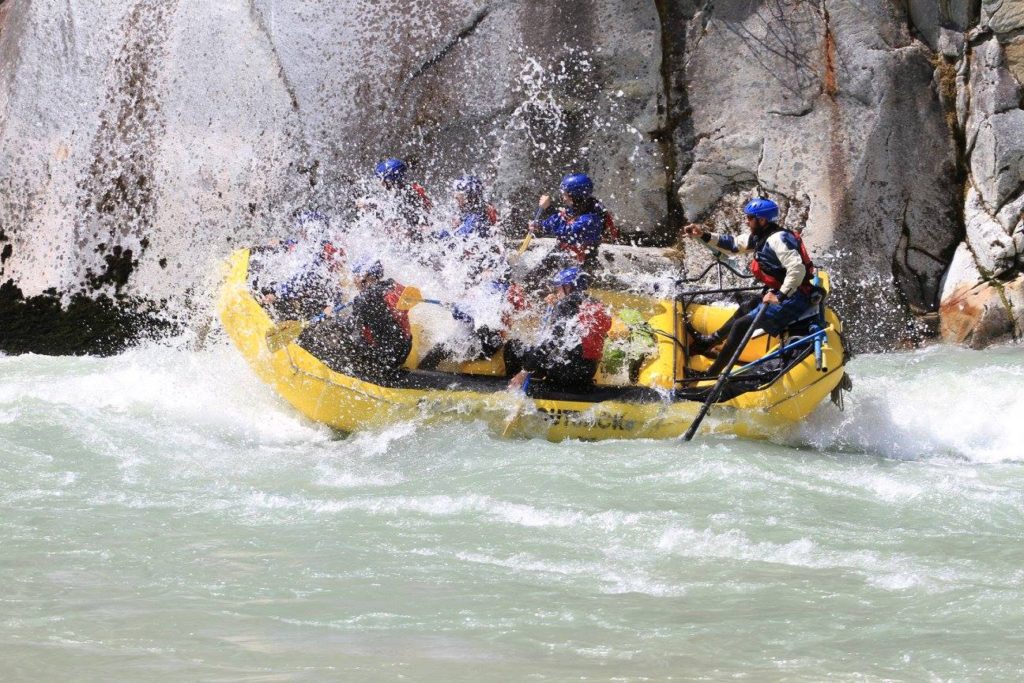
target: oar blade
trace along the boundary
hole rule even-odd
[[[532,241],[534,236],[532,232],[528,232],[522,241],[517,251],[517,256],[522,256],[528,249]]]
[[[281,323],[268,331],[266,337],[266,343],[268,348],[271,352],[275,352],[285,347],[297,339],[305,328],[307,323],[299,320],[289,320]]]
[[[407,311],[423,301],[422,294],[418,288],[406,286],[403,290],[399,298],[395,304],[395,309],[402,311]]]

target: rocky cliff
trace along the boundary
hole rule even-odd
[[[786,224],[802,230],[815,258],[836,272],[837,301],[862,348],[888,348],[940,330],[945,338],[979,344],[1024,333],[1024,287],[1021,283],[1024,131],[1019,82],[1024,79],[1024,2],[1017,0],[719,0],[714,2],[601,0],[554,3],[535,0],[416,0],[398,5],[357,0],[305,4],[278,0],[9,0],[0,3],[0,282],[10,280],[26,295],[111,297],[127,306],[161,306],[183,319],[206,295],[215,261],[233,247],[273,235],[296,207],[317,205],[343,216],[373,162],[390,154],[407,158],[428,187],[441,187],[465,169],[484,175],[512,227],[540,188],[551,188],[566,169],[585,168],[629,235],[667,244],[685,219],[735,226],[736,207],[755,192],[772,196],[784,205]]]

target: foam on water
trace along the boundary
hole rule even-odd
[[[838,413],[825,405],[800,430],[796,442],[827,450],[864,453],[903,459],[938,458],[950,457],[983,463],[1024,460],[1024,421],[1015,418],[1024,412],[1024,347],[1012,346],[981,352],[936,346],[920,351],[857,358],[850,366],[856,389],[848,396],[846,413]]]
[[[257,661],[264,672],[304,667],[313,678],[332,678],[341,657],[358,659],[360,675],[388,677],[397,661],[426,678],[472,679],[478,661],[495,662],[495,676],[564,678],[566,670],[596,678],[663,678],[667,667],[714,679],[750,671],[804,678],[887,679],[904,670],[910,678],[1018,678],[1024,668],[1000,657],[1024,622],[1024,559],[1019,541],[1024,525],[1024,471],[1013,451],[1018,427],[1007,411],[1020,410],[1021,349],[1012,346],[985,354],[944,348],[857,360],[846,413],[825,405],[787,444],[707,437],[694,444],[648,441],[556,444],[495,439],[481,423],[405,424],[342,438],[301,418],[258,381],[230,348],[218,345],[204,352],[149,346],[113,359],[0,357],[0,545],[0,578],[8,588],[0,605],[0,657],[22,658],[26,647],[45,646],[53,654],[11,680],[58,679],[86,662],[102,677],[160,680],[162,674],[139,663],[157,657],[180,679],[252,677],[237,661]],[[837,650],[859,663],[836,675]]]

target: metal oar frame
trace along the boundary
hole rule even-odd
[[[683,291],[676,292],[673,302],[673,318],[676,328],[673,340],[682,349],[684,360],[684,366],[689,366],[690,358],[688,345],[679,340],[686,331],[678,329],[680,318],[688,319],[688,308],[699,295],[732,294],[757,291],[763,289],[763,285],[755,285],[736,287],[724,287],[724,270],[740,280],[753,280],[753,275],[739,270],[732,265],[723,261],[720,254],[710,247],[702,244],[712,253],[714,260],[701,273],[693,277],[687,277],[685,270],[685,261],[683,265],[683,277],[676,280],[676,286],[683,286],[702,282],[713,269],[717,269],[718,288]],[[685,383],[685,379],[678,378],[674,372],[674,383]],[[682,307],[681,317],[675,307],[681,303]]]

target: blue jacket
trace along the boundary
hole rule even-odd
[[[556,237],[559,241],[567,244],[585,246],[595,246],[600,244],[604,228],[604,213],[601,209],[600,204],[596,204],[596,209],[578,215],[570,208],[552,214],[542,220],[540,225],[544,233]]]
[[[488,219],[482,212],[474,211],[469,211],[459,216],[460,224],[453,229],[445,229],[438,232],[435,236],[440,239],[445,239],[451,237],[465,238],[472,236],[486,238],[490,236],[490,223]]]

